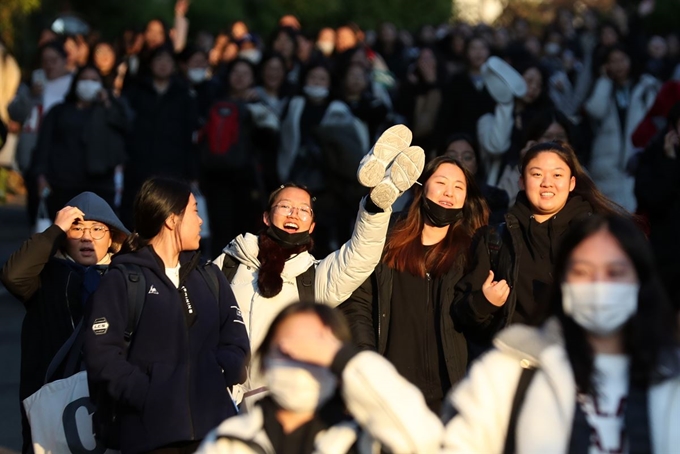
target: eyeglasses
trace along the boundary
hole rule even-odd
[[[295,210],[297,212],[299,217],[301,221],[306,221],[313,216],[313,211],[309,206],[294,207],[287,203],[280,203],[273,206],[274,213],[284,216],[291,216]]]
[[[68,237],[72,239],[80,239],[83,237],[86,230],[90,230],[90,235],[93,240],[98,240],[102,239],[109,230],[102,226],[95,226],[90,228],[86,228],[81,226],[72,226],[68,231]]]

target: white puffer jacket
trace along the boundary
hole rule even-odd
[[[260,264],[257,258],[259,250],[258,237],[252,234],[240,235],[224,248],[224,252],[213,262],[222,268],[225,253],[232,256],[240,263],[231,285],[242,312],[251,343],[251,350],[255,355],[272,321],[281,310],[290,304],[299,300],[296,278],[312,266],[316,266],[314,289],[316,302],[336,307],[348,298],[371,274],[379,262],[384,246],[391,210],[380,213],[368,213],[364,207],[365,200],[361,200],[360,206],[352,237],[338,250],[332,253],[322,260],[317,260],[308,252],[304,252],[288,259],[282,272],[283,287],[280,293],[272,298],[265,298],[258,292],[257,283]],[[260,388],[264,384],[255,368],[249,368],[249,380],[244,386],[244,391]]]
[[[448,398],[448,402],[458,413],[447,425],[443,453],[482,453],[491,454],[503,452],[512,405],[522,369],[522,362],[537,366],[537,371],[530,384],[520,411],[516,428],[516,452],[525,454],[562,453],[568,449],[576,402],[576,387],[572,370],[563,342],[559,323],[553,318],[541,329],[520,325],[514,325],[501,332],[494,341],[496,348],[485,355],[473,365],[469,375]],[[650,437],[655,454],[674,454],[680,445],[680,376],[676,375],[650,388],[648,396]]]
[[[433,454],[438,452],[443,431],[439,418],[429,410],[422,395],[418,389],[398,374],[394,367],[382,356],[374,352],[364,351],[351,358],[343,370],[339,381],[343,398],[349,411],[354,418],[354,422],[346,422],[333,426],[317,435],[315,442],[315,453],[334,454],[345,454],[357,441],[361,452],[375,452],[376,442],[395,453]],[[274,449],[264,429],[264,416],[260,406],[256,406],[251,412],[228,419],[207,436],[197,452],[201,454],[249,454],[253,453],[276,454]],[[357,424],[362,430],[357,430]]]

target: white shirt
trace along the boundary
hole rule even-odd
[[[166,274],[170,280],[175,286],[179,288],[179,277],[180,265],[178,262],[177,266],[171,268],[167,267],[165,268],[165,272]]]
[[[595,379],[597,396],[579,395],[578,400],[585,413],[588,423],[592,430],[589,454],[603,454],[624,453],[628,452],[627,439],[625,431],[624,413],[629,384],[629,371],[630,361],[627,355],[596,354],[594,359]]]
[[[45,82],[43,94],[43,115],[46,115],[49,110],[55,105],[64,101],[72,83],[73,75],[69,73],[53,80],[48,80]]]

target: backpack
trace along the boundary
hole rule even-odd
[[[315,302],[315,288],[314,284],[316,267],[312,266],[296,277],[296,281],[299,299],[302,302]],[[241,263],[233,257],[225,253],[223,262],[222,271],[229,283],[232,283],[234,277]]]
[[[101,441],[107,447],[113,449],[120,449],[120,422],[118,417],[119,403],[108,393],[106,384],[89,382],[90,399],[95,404],[96,410],[92,416],[93,431],[96,439]],[[147,292],[145,279],[141,266],[131,263],[115,264],[111,267],[121,271],[126,277],[128,312],[128,321],[124,335],[125,344],[122,355],[128,358],[130,346],[136,329],[141,317]],[[211,271],[211,262],[197,266],[197,271],[202,275],[216,299],[219,303],[219,280],[215,273]]]
[[[226,101],[218,101],[213,104],[208,113],[206,122],[202,130],[201,163],[204,168],[214,172],[242,170],[251,163],[251,159],[248,141],[250,136],[246,128],[249,123],[249,115],[247,109],[243,106],[234,102]]]

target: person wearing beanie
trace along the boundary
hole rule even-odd
[[[129,232],[102,198],[91,192],[83,192],[72,199],[57,213],[54,224],[43,232],[34,234],[10,257],[2,269],[0,278],[7,290],[24,304],[26,311],[22,329],[20,385],[19,395],[21,402],[43,386],[46,373],[50,363],[61,346],[67,341],[82,318],[86,302],[89,296],[98,286],[101,276],[106,270],[113,254],[119,250]],[[24,447],[23,452],[31,449],[30,427],[22,406],[22,427]]]

